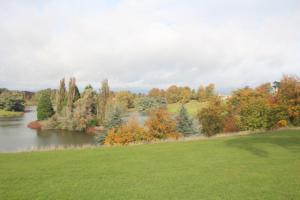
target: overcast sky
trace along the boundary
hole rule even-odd
[[[89,83],[98,88],[103,78],[109,78],[110,86],[116,89],[125,88],[135,90],[145,90],[152,87],[158,87],[163,88],[173,84],[197,87],[201,84],[215,83],[219,90],[225,92],[237,87],[248,86],[255,86],[261,83],[277,80],[284,74],[300,75],[300,0],[294,0],[184,0],[94,0],[44,1],[0,0],[0,87],[6,87],[12,89],[21,89],[34,90],[46,87],[57,87],[60,79],[64,77],[76,76],[80,88]]]

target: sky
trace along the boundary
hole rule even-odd
[[[78,86],[82,88],[88,84],[92,84],[95,88],[99,88],[101,81],[107,78],[112,89],[123,89],[137,91],[146,91],[152,87],[165,88],[173,84],[180,85],[187,85],[194,88],[214,82],[220,92],[227,93],[236,88],[247,86],[254,87],[262,83],[279,80],[283,74],[300,75],[300,0],[294,0],[189,0],[50,0],[44,1],[0,0],[0,87],[33,91],[44,88],[57,88],[61,78],[76,77]]]

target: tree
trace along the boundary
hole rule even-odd
[[[214,96],[215,96],[215,85],[214,84],[210,84],[205,88],[205,92],[206,98],[210,98]]]
[[[25,108],[25,104],[24,95],[23,97],[22,93],[18,92],[7,91],[3,91],[0,95],[0,109],[3,109],[8,111],[12,111],[23,112]]]
[[[123,122],[122,117],[122,113],[119,107],[117,106],[115,106],[109,114],[105,123],[105,127],[108,129],[110,129],[115,128],[115,129],[121,126]]]
[[[300,125],[300,78],[296,76],[289,76],[285,75],[280,82],[278,89],[278,91],[276,95],[277,103],[287,108],[287,112],[289,116],[289,120],[292,124],[297,126]]]
[[[64,77],[61,81],[60,79],[60,84],[58,92],[57,90],[56,100],[56,104],[57,110],[56,108],[57,113],[62,114],[63,107],[66,105],[66,92],[65,81]]]
[[[176,119],[177,123],[176,130],[184,135],[190,135],[195,133],[196,132],[193,126],[193,122],[192,119],[189,118],[186,108],[182,105],[179,111],[179,114]]]
[[[148,96],[151,97],[165,97],[165,91],[161,89],[157,88],[155,88],[151,89],[148,93]]]
[[[179,88],[175,85],[170,86],[166,91],[166,95],[167,101],[169,103],[175,103],[179,101],[180,94],[178,93],[180,93]]]
[[[67,107],[66,112],[67,112],[66,116],[69,118],[71,118],[73,113],[74,103],[76,101],[80,98],[80,94],[78,89],[76,85],[76,79],[74,78],[70,78],[69,83],[69,90],[67,96]]]
[[[201,131],[208,136],[211,136],[217,133],[218,133],[222,132],[224,124],[225,112],[225,110],[221,100],[218,96],[214,98],[210,99],[209,104],[207,107],[202,109],[198,114],[198,119],[201,125]]]
[[[200,86],[197,92],[199,102],[200,101],[205,101],[206,99],[206,94],[205,87],[204,86]]]
[[[179,97],[179,101],[182,103],[188,103],[190,101],[192,94],[192,92],[190,88],[186,86],[184,87],[180,87],[179,90],[180,90]]]
[[[153,136],[155,138],[160,139],[172,137],[176,138],[180,137],[180,135],[176,130],[176,121],[172,118],[170,113],[163,109],[159,108],[155,109],[150,112],[148,120],[145,122],[145,126],[148,128],[149,134]]]
[[[109,85],[108,86],[108,81],[106,78],[103,82],[102,80],[102,85],[100,91],[100,92],[98,99],[97,110],[97,115],[98,123],[102,125],[104,124],[106,115],[107,106],[110,94]]]
[[[125,108],[131,109],[129,108],[134,108],[134,101],[135,97],[131,92],[127,91],[120,91],[122,92],[117,92],[115,96],[117,102],[118,102],[125,105],[127,107]]]
[[[53,107],[51,101],[49,93],[43,93],[40,98],[38,103],[37,112],[37,119],[40,120],[45,120],[51,117],[54,113]]]

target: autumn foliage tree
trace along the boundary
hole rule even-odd
[[[170,138],[178,138],[182,135],[176,131],[176,121],[172,118],[170,113],[163,109],[159,108],[160,109],[155,109],[150,112],[148,120],[145,122],[145,126],[146,126],[150,134],[151,135],[155,138],[159,139]]]
[[[103,125],[105,121],[107,109],[108,102],[109,100],[110,92],[109,88],[108,81],[106,78],[102,83],[98,99],[97,106],[97,115],[98,123],[101,125]]]
[[[211,99],[207,107],[203,108],[198,114],[198,119],[201,125],[201,130],[205,135],[210,136],[222,132],[224,125],[224,118],[225,120],[226,111],[222,101],[219,97],[214,97],[216,98]]]

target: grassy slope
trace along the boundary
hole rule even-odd
[[[185,106],[187,110],[190,115],[195,116],[197,114],[198,110],[206,106],[208,104],[205,102],[191,101],[186,104],[185,105]],[[168,107],[167,108],[169,112],[174,113],[178,113],[179,109],[181,105],[180,103],[175,103],[171,104],[168,104]]]
[[[0,117],[9,117],[20,116],[24,113],[22,112],[16,112],[8,111],[0,109]]]
[[[0,199],[145,199],[196,199],[223,199],[237,200],[256,199],[268,199],[272,200],[281,199],[300,199],[300,135],[299,131],[284,131],[273,133],[268,133],[239,137],[216,138],[208,140],[196,141],[165,143],[124,147],[100,148],[93,149],[7,154],[0,154]]]

